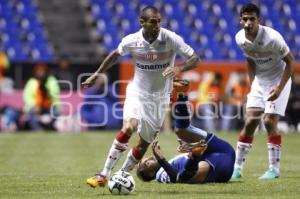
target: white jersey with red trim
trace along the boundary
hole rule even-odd
[[[240,30],[235,37],[237,45],[240,47],[246,57],[248,57],[254,61],[256,66],[255,67],[255,78],[261,83],[267,83],[276,82],[280,81],[282,75],[286,64],[282,59],[289,53],[289,48],[280,33],[273,29],[265,26],[259,25],[259,29],[256,37],[253,42],[252,42],[246,38],[244,29]]]
[[[124,37],[118,47],[118,52],[122,55],[130,54],[132,56],[135,63],[135,72],[133,80],[133,83],[135,87],[139,92],[143,92],[151,94],[157,93],[158,95],[162,95],[169,94],[172,89],[172,78],[165,78],[162,74],[164,70],[168,67],[173,67],[176,55],[179,54],[186,58],[187,58],[193,55],[194,51],[190,46],[186,44],[182,38],[175,33],[163,28],[160,28],[160,32],[158,37],[155,41],[150,44],[144,38],[142,32],[143,30],[141,29],[137,32]]]

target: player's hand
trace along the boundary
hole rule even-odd
[[[160,146],[157,140],[153,142],[152,145],[152,150],[154,155],[156,159],[164,159],[164,157],[160,148]]]
[[[85,88],[87,88],[93,86],[98,77],[98,74],[95,73],[88,78],[82,83],[80,84]]]
[[[276,100],[279,96],[281,92],[281,89],[277,87],[273,89],[270,93],[270,95],[268,99],[266,100],[268,101],[272,101]]]
[[[163,76],[163,77],[167,78],[171,78],[175,77],[178,72],[179,72],[178,69],[179,68],[173,67],[167,67],[162,74]]]

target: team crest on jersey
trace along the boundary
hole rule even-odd
[[[154,53],[150,52],[149,52],[146,54],[145,55],[146,60],[154,61],[155,60],[158,58],[158,55]]]

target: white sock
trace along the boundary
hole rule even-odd
[[[138,160],[134,157],[132,153],[132,149],[128,152],[127,157],[125,161],[120,170],[129,172],[129,171],[133,170],[135,166],[139,161],[140,160]]]
[[[270,143],[266,144],[268,145],[268,149],[269,163],[269,167],[270,169],[274,169],[275,171],[279,173],[280,169],[280,165],[281,151],[281,145],[274,144]]]
[[[126,152],[128,145],[128,143],[121,143],[115,139],[113,142],[109,152],[103,169],[101,173],[101,174],[105,176],[109,176],[111,172],[111,170],[115,167],[122,155],[125,150]]]
[[[243,165],[245,161],[246,157],[246,156],[250,150],[252,146],[252,144],[240,142],[238,140],[237,144],[236,153],[236,158],[234,166],[235,169],[239,169],[241,170],[243,169]]]

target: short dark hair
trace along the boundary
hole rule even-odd
[[[257,5],[256,5],[252,3],[248,3],[248,4],[243,5],[240,11],[240,16],[241,16],[245,13],[256,13],[257,17],[260,17],[260,10]]]
[[[159,11],[156,7],[152,6],[147,6],[141,10],[140,17],[141,19],[146,20],[149,18],[149,14],[147,13],[151,12],[155,13],[159,13]]]
[[[139,163],[136,168],[136,174],[139,179],[145,182],[149,182],[155,179],[155,176],[151,176],[144,171],[140,163]]]

